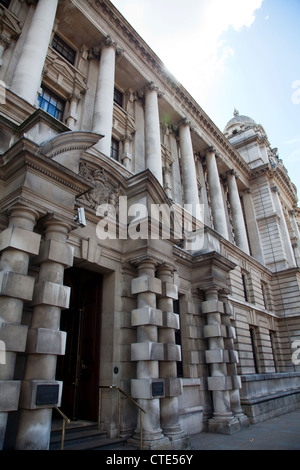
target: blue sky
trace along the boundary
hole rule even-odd
[[[283,161],[293,182],[297,185],[300,199],[300,0],[184,0],[112,0],[113,3],[165,64],[168,69],[187,90],[222,131],[232,116],[235,108],[242,114],[248,115],[264,127],[272,147],[278,147],[279,156]]]

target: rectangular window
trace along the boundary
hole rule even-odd
[[[117,104],[121,107],[123,106],[123,93],[116,88],[114,88],[114,102]]]
[[[183,372],[183,362],[181,361],[179,361],[176,363],[177,367],[177,376],[178,378],[182,378],[184,377]],[[181,338],[181,330],[179,329],[180,330],[175,330],[175,341],[176,345],[179,345],[181,350],[182,343]],[[173,310],[176,314],[180,315],[180,305],[179,300],[174,300],[173,303]]]
[[[48,113],[52,116],[61,121],[62,121],[64,110],[65,102],[52,92],[49,90],[45,88],[43,88],[41,93],[38,99],[39,107]]]
[[[117,139],[112,138],[111,145],[111,153],[110,157],[118,161],[119,161],[119,141],[115,140]]]
[[[269,309],[268,292],[267,284],[263,282],[262,281],[261,285],[263,300],[265,309],[267,310]]]
[[[250,334],[251,344],[253,356],[255,373],[259,373],[258,366],[258,360],[257,349],[257,345],[256,340],[257,342],[255,327],[250,327]]]
[[[76,51],[73,49],[63,40],[57,35],[55,33],[52,43],[52,47],[70,63],[74,66],[75,61]]]
[[[244,296],[246,302],[250,301],[249,300],[247,285],[247,281],[246,274],[242,274],[242,280]]]

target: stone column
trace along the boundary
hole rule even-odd
[[[50,41],[58,4],[58,0],[39,0],[23,47],[22,52],[15,71],[11,87],[12,91],[33,105],[35,104],[41,80],[42,73]]]
[[[14,379],[16,357],[18,353],[25,351],[27,334],[27,327],[21,324],[24,303],[32,300],[34,285],[34,278],[27,275],[30,256],[37,255],[39,251],[41,236],[32,232],[39,214],[32,209],[24,206],[19,205],[10,209],[9,227],[0,233],[0,249],[2,253],[0,265],[0,339],[5,345],[5,364],[0,366],[0,450],[2,448],[5,435],[8,412],[18,410],[20,388],[21,382]]]
[[[145,162],[146,166],[155,176],[161,185],[163,185],[162,163],[161,154],[161,143],[160,126],[158,102],[159,91],[152,81],[146,88],[145,93]]]
[[[215,230],[221,234],[224,238],[228,239],[228,231],[224,204],[220,182],[220,180],[216,161],[216,157],[214,149],[210,148],[206,154],[206,160],[208,179],[212,213],[213,217],[214,226]]]
[[[138,266],[138,277],[132,280],[132,293],[137,295],[137,309],[132,310],[131,323],[137,330],[137,343],[131,344],[131,360],[136,362],[137,366],[136,379],[132,379],[131,384],[131,395],[138,400],[139,405],[148,413],[143,415],[143,445],[145,449],[151,449],[160,447],[168,444],[169,440],[163,436],[160,424],[160,399],[164,394],[164,380],[159,378],[159,361],[164,359],[164,353],[163,344],[158,342],[158,326],[162,326],[162,312],[156,308],[156,294],[162,294],[161,281],[155,277],[155,270],[156,262],[147,259],[140,262]],[[140,428],[138,423],[136,433],[133,439],[138,443],[140,438]]]
[[[121,139],[123,143],[123,150],[121,158],[122,163],[125,167],[127,169],[130,171],[132,170],[132,159],[131,144],[133,140],[133,139],[132,135],[131,135],[125,134],[127,135],[124,135],[122,139]]]
[[[295,214],[295,210],[290,210],[289,213],[290,221],[292,229],[292,235],[291,240],[297,265],[299,268],[300,266],[300,235],[298,226]]]
[[[243,412],[240,401],[240,390],[242,387],[240,378],[237,373],[238,354],[234,347],[234,340],[236,336],[235,328],[231,325],[231,318],[233,315],[231,306],[228,302],[228,298],[226,293],[222,292],[219,297],[221,302],[223,302],[224,312],[221,318],[221,322],[225,329],[224,345],[227,357],[227,373],[230,378],[231,376],[232,387],[229,391],[230,402],[231,410],[235,418],[237,418],[240,424],[240,429],[249,426],[249,419]]]
[[[158,299],[158,306],[162,312],[163,318],[162,325],[158,330],[158,341],[164,345],[164,360],[159,363],[160,377],[164,378],[165,386],[165,395],[160,402],[160,409],[161,425],[163,432],[170,440],[173,444],[175,449],[183,449],[187,447],[189,443],[188,437],[182,430],[179,421],[178,396],[182,395],[182,386],[181,381],[177,376],[177,361],[181,361],[181,353],[180,346],[176,345],[175,338],[175,330],[180,329],[179,315],[174,313],[173,308],[173,301],[178,299],[178,288],[173,282],[173,268],[165,264],[159,267],[156,274],[162,283],[162,293]]]
[[[277,186],[271,187],[275,209],[275,210],[280,219],[280,231],[285,251],[286,257],[289,267],[293,267],[296,266],[296,262],[287,225],[283,210],[281,201],[279,196],[279,192]]]
[[[68,224],[51,216],[44,222],[45,234],[39,255],[34,261],[40,268],[37,282],[34,291],[32,304],[34,308],[32,316],[31,326],[28,335],[26,351],[28,355],[26,359],[26,365],[21,390],[19,407],[21,411],[16,441],[16,449],[23,450],[45,450],[49,448],[52,414],[52,408],[60,405],[62,383],[55,380],[57,356],[65,354],[66,333],[59,331],[61,309],[69,307],[70,288],[63,285],[64,269],[73,265],[73,250],[66,243],[70,228]],[[46,388],[47,394],[43,393]]]
[[[113,114],[114,98],[115,70],[116,52],[116,45],[108,35],[104,42],[100,47],[100,54],[101,52],[97,88],[94,107],[93,126],[93,131],[105,136],[97,143],[96,148],[106,156],[110,156],[111,149]]]
[[[248,227],[248,232],[249,240],[251,251],[251,255],[256,259],[262,264],[264,264],[264,258],[261,240],[260,236],[260,232],[257,224],[253,201],[250,188],[243,191],[243,203],[245,214],[245,220]]]
[[[226,353],[224,350],[224,338],[226,329],[222,324],[221,317],[224,313],[224,308],[223,303],[218,300],[218,288],[212,288],[205,291],[206,299],[202,304],[202,312],[206,317],[207,324],[204,328],[204,336],[208,342],[208,348],[205,352],[206,361],[210,368],[210,377],[207,378],[208,388],[212,393],[213,403],[213,416],[208,423],[208,430],[211,432],[230,434],[240,429],[239,421],[233,416],[231,409],[230,397],[229,392],[232,388],[232,379],[227,375],[226,360]]]
[[[190,123],[185,119],[179,123],[180,150],[181,158],[181,170],[183,188],[184,196],[184,204],[190,204],[192,207],[192,214],[199,219],[200,218],[199,203],[199,197],[197,179],[194,155],[191,137],[191,130]]]
[[[245,253],[249,254],[249,248],[244,218],[240,198],[236,181],[236,175],[234,171],[229,171],[227,174],[227,180],[229,193],[230,203],[232,213],[234,230],[236,241],[237,246],[242,249]]]

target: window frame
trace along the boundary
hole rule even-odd
[[[62,122],[64,114],[66,102],[55,93],[45,86],[42,85],[42,92],[40,93],[38,98],[39,108],[43,110],[56,119]],[[54,113],[50,111],[50,106],[55,110]],[[45,99],[45,94],[49,95],[49,99]],[[47,106],[42,106],[43,103],[47,103]],[[59,103],[60,107],[57,106]],[[56,100],[56,105],[55,103]]]
[[[76,53],[78,52],[74,49],[63,39],[56,33],[55,33],[52,40],[51,45],[51,46],[55,51],[72,65],[74,66],[76,58]]]

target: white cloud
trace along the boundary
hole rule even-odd
[[[211,90],[216,86],[216,80],[220,79],[228,60],[234,53],[234,49],[222,39],[222,34],[231,27],[238,32],[244,27],[249,27],[254,23],[256,11],[262,6],[263,0],[186,0],[182,3],[182,0],[112,0],[114,4],[166,65],[170,71],[198,101],[201,105],[205,105],[206,98]]]

